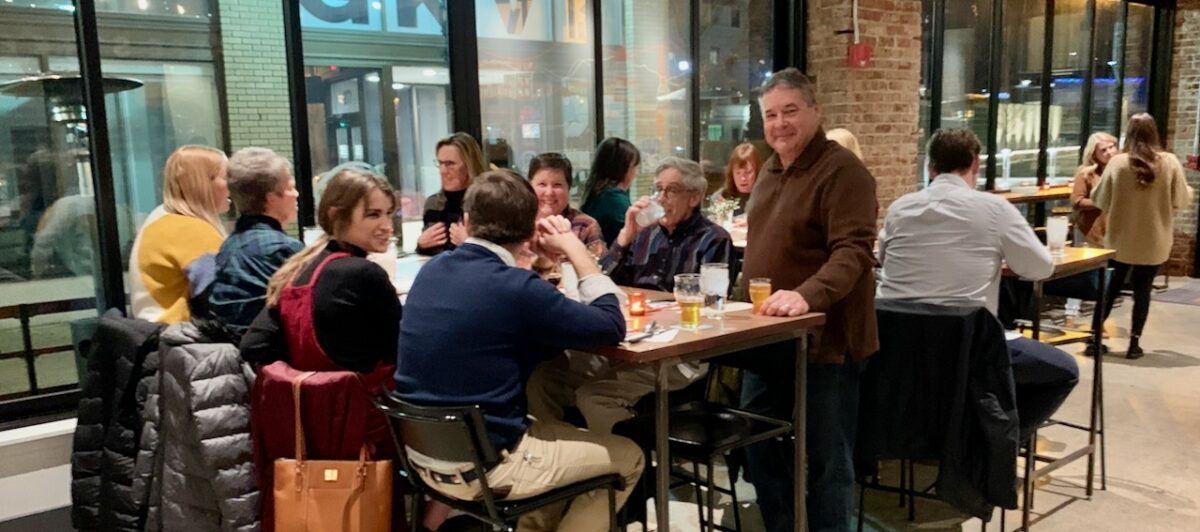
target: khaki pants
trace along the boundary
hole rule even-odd
[[[618,474],[625,480],[625,489],[616,494],[617,510],[622,507],[641,476],[644,466],[643,451],[635,444],[626,438],[589,432],[559,423],[545,423],[534,420],[522,440],[504,459],[487,474],[488,485],[505,499],[526,499],[572,483],[607,474]],[[577,497],[571,501],[569,510],[562,516],[562,504],[552,505],[522,517],[517,525],[520,531],[609,531],[607,491],[597,490]],[[424,470],[419,473],[429,486],[448,496],[464,500],[476,500],[481,496],[480,483],[450,484],[437,482]],[[441,471],[446,474],[456,473],[452,471]]]
[[[579,371],[579,365],[570,365],[564,356],[542,364],[533,373],[527,385],[528,412],[536,418],[548,421],[562,421],[564,406],[576,406],[582,413],[591,431],[608,435],[617,423],[635,417],[633,406],[643,397],[654,391],[655,380],[654,369],[647,365],[633,365],[622,367],[607,367],[597,375],[589,375]],[[702,365],[695,367],[669,369],[668,391],[679,390],[705,376],[706,367]]]

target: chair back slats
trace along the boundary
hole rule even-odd
[[[375,405],[387,415],[397,438],[405,446],[427,457],[448,462],[478,462],[488,469],[501,461],[487,436],[481,411],[477,406],[465,407],[427,407],[414,405],[401,400],[389,393],[374,397]]]

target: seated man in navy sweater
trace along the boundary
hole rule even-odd
[[[592,433],[559,423],[543,422],[527,417],[526,383],[537,364],[560,355],[564,349],[591,349],[618,344],[625,336],[625,321],[616,295],[620,289],[602,273],[583,243],[575,236],[568,221],[555,215],[535,224],[538,202],[529,182],[505,170],[482,174],[466,193],[464,222],[470,238],[453,251],[435,257],[421,269],[408,296],[401,324],[396,393],[405,401],[428,406],[481,405],[489,438],[505,459],[488,473],[488,485],[509,499],[523,499],[591,477],[613,473],[623,476],[627,488],[616,496],[622,506],[643,470],[643,453],[632,441],[616,436]],[[522,518],[521,530],[608,531],[608,497],[601,491],[577,497],[563,516],[559,507]],[[546,253],[564,256],[579,274],[581,302],[572,301],[531,271],[517,268],[514,258],[531,239]],[[456,474],[471,469],[471,464],[447,463],[410,451],[410,459],[429,486],[449,496],[471,501],[480,495],[479,482],[464,483]]]

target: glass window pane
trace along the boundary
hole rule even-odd
[[[990,40],[992,9],[992,0],[964,0],[945,3],[945,29],[944,36],[941,123],[942,128],[961,127],[971,129],[978,135],[986,150],[988,135],[988,71],[990,63]],[[985,180],[979,179],[980,187],[984,186]]]
[[[932,176],[927,175],[926,150],[927,140],[932,133],[930,129],[931,103],[932,91],[930,87],[931,77],[933,46],[933,20],[935,16],[941,16],[933,13],[933,0],[922,0],[922,47],[921,70],[921,82],[918,94],[920,102],[918,125],[923,134],[920,140],[918,148],[918,170],[922,177],[918,187],[924,187]]]
[[[126,270],[132,245],[142,221],[162,202],[162,169],[169,155],[181,145],[192,144],[223,148],[224,143],[214,51],[221,48],[220,34],[213,22],[210,1],[193,0],[169,6],[177,20],[164,21],[159,3],[139,2],[111,1],[98,15],[103,73],[111,89],[106,89],[106,108],[115,189],[118,231]],[[78,72],[78,61],[73,53],[50,58],[51,70]]]
[[[442,188],[435,161],[435,144],[452,132],[452,108],[450,90],[444,1],[407,2],[388,0],[381,2],[348,2],[337,8],[333,2],[301,2],[301,19],[306,78],[308,129],[316,201],[326,180],[342,165],[361,165],[386,176],[399,195],[397,228],[404,250],[414,251],[426,198]],[[393,33],[409,34],[398,39]]]
[[[700,0],[700,50],[707,50],[707,57],[699,64],[700,86],[700,158],[710,176],[710,193],[722,187],[726,164],[733,149],[743,142],[757,142],[765,152],[761,116],[757,101],[758,89],[772,70],[773,54],[773,0]]]
[[[78,382],[73,339],[90,337],[87,325],[94,320],[97,279],[95,197],[89,161],[90,147],[83,107],[82,84],[70,71],[79,69],[76,59],[70,69],[52,69],[52,56],[75,56],[73,17],[68,9],[50,13],[40,8],[20,7],[0,3],[0,18],[6,22],[6,31],[0,37],[0,317],[0,365],[0,402],[70,389]],[[27,326],[33,349],[25,350],[22,322],[14,317],[21,311],[34,315]],[[56,81],[43,76],[52,72],[66,75]]]
[[[481,144],[489,161],[497,166],[513,168],[523,175],[527,170],[529,161],[540,152],[560,152],[568,157],[577,171],[585,173],[590,164],[591,152],[597,141],[593,118],[595,84],[591,14],[592,2],[588,0],[532,0],[528,2],[496,2],[492,0],[476,0],[476,6],[483,138]]]
[[[1083,81],[1086,77],[1087,63],[1086,57],[1091,24],[1087,11],[1087,0],[1060,0],[1055,3],[1054,24],[1054,43],[1052,55],[1052,99],[1049,111],[1046,179],[1049,184],[1063,184],[1073,178],[1080,156],[1081,144],[1087,139],[1081,139],[1083,108]]]
[[[1042,75],[1044,56],[1045,2],[1041,0],[1017,0],[1004,3],[1003,41],[1005,52],[1000,59],[1001,70],[996,136],[998,149],[996,188],[1005,189],[1015,186],[1036,184],[1041,118]]]
[[[1122,135],[1130,115],[1148,111],[1150,85],[1149,80],[1153,56],[1153,29],[1154,7],[1140,4],[1129,3],[1126,28],[1127,33],[1124,54],[1125,60],[1123,78],[1123,109],[1121,127]]]
[[[1121,0],[1096,0],[1096,10],[1094,72],[1092,113],[1090,133],[1102,131],[1117,135],[1118,123],[1117,85],[1116,83],[1118,62],[1121,57],[1121,29],[1118,23],[1123,6]]]
[[[640,149],[642,157],[639,176],[634,185],[634,195],[646,194],[652,186],[651,173],[661,159],[667,156],[689,157],[688,148],[691,137],[689,95],[693,64],[689,44],[690,4],[685,0],[666,0],[653,2],[640,0],[602,0],[602,5],[605,133],[599,137],[617,136],[631,141]]]

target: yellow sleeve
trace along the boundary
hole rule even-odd
[[[149,294],[164,311],[158,321],[169,324],[183,321],[191,318],[188,306],[189,284],[185,269],[204,254],[216,254],[223,240],[222,235],[208,223],[196,218],[171,214],[163,217],[144,229],[138,256],[142,281]]]

